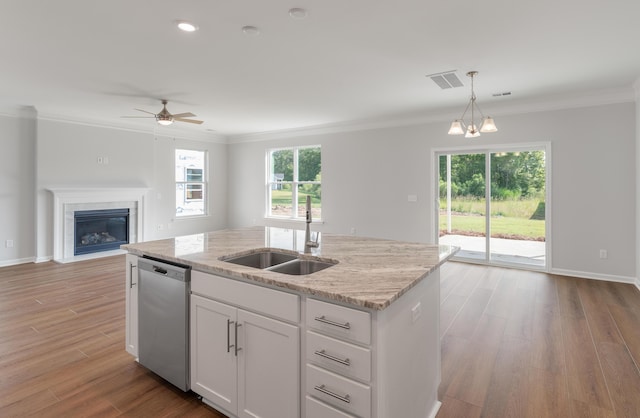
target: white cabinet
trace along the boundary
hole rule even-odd
[[[191,389],[202,396],[207,402],[232,416],[258,418],[296,418],[300,416],[299,393],[300,357],[299,330],[297,326],[237,307],[224,301],[212,300],[210,295],[191,294]],[[235,286],[235,281],[194,271],[192,278],[192,291],[214,291],[211,285],[216,282],[223,283],[220,293],[212,293],[219,299],[227,288]],[[267,298],[271,295],[278,297],[282,292],[254,286],[265,291],[261,296]],[[297,296],[288,294],[294,303],[299,304]],[[244,293],[230,292],[241,299]],[[243,305],[243,300],[238,300],[236,305]],[[247,284],[236,282],[242,288]]]
[[[306,299],[306,324],[308,329],[306,333],[306,380],[305,387],[307,395],[305,405],[307,418],[322,416],[350,417],[354,416],[366,418],[371,417],[372,400],[371,379],[371,318],[370,313],[313,299]]]
[[[131,254],[126,254],[126,276],[125,284],[126,288],[125,297],[125,314],[126,318],[125,329],[125,337],[126,351],[134,357],[138,358],[138,272],[137,265],[138,257]]]
[[[205,398],[229,411],[237,411],[237,357],[235,353],[235,347],[231,347],[235,338],[235,322],[237,308],[192,294],[190,307],[191,337],[190,369],[191,373],[191,389]]]

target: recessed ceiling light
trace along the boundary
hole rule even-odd
[[[179,20],[175,22],[177,26],[180,30],[187,32],[193,32],[197,30],[198,30],[198,26],[193,23],[187,21]]]
[[[304,19],[307,15],[307,10],[306,10],[302,8],[291,8],[288,12],[291,17],[295,19]]]
[[[253,26],[246,26],[242,27],[242,30],[245,35],[252,36],[257,36],[260,32],[260,31],[257,27]]]

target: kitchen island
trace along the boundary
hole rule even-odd
[[[202,396],[204,401],[229,416],[293,417],[330,417],[417,418],[434,417],[438,409],[437,390],[440,379],[439,301],[439,267],[458,250],[453,247],[322,233],[318,247],[304,255],[304,231],[255,227],[220,231],[122,246],[127,250],[127,350],[136,357],[137,335],[136,310],[137,256],[192,266],[190,315],[191,389]],[[290,274],[228,262],[230,258],[274,250],[298,259],[324,263],[329,267],[308,275]]]

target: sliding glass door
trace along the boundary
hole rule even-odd
[[[438,172],[438,208],[437,214],[438,242],[445,244],[451,244],[461,247],[457,258],[471,261],[510,265],[524,265],[534,268],[545,268],[547,256],[547,212],[546,207],[547,189],[547,150],[545,146],[468,152],[456,151],[443,151],[435,154]]]

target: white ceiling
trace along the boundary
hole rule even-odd
[[[168,99],[171,113],[193,112],[206,123],[199,125],[182,124],[184,129],[230,136],[414,115],[460,113],[469,97],[467,70],[479,70],[474,86],[482,109],[503,108],[551,96],[569,95],[589,91],[630,89],[640,74],[640,1],[636,0],[437,0],[109,0],[2,0],[0,19],[0,105],[34,106],[40,115],[124,126],[155,126],[153,119],[121,119],[122,115],[143,115],[132,108],[160,111],[160,99]],[[424,75],[455,69],[466,87],[443,91]],[[194,21],[200,29],[192,34],[179,31],[173,22],[178,19]],[[308,9],[308,16],[300,21],[287,15],[292,6]],[[247,24],[260,28],[259,36],[246,36],[240,29]],[[510,91],[513,95],[496,98],[491,93]]]

